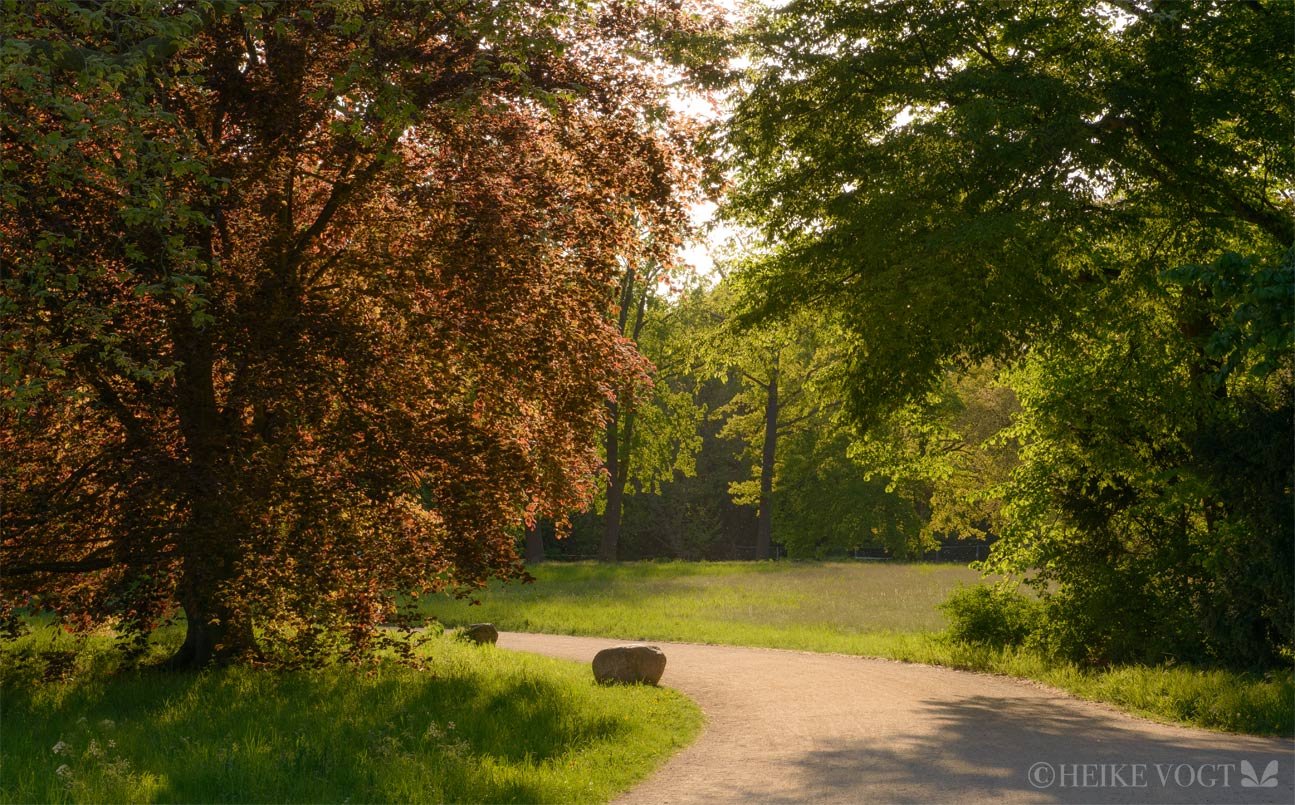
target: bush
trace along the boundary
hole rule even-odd
[[[1038,627],[1041,621],[1042,605],[1039,601],[1024,596],[1013,586],[1000,584],[958,588],[940,606],[950,620],[945,633],[948,638],[956,642],[996,647],[1016,646],[1022,644]]]

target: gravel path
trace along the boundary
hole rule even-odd
[[[653,642],[666,653],[668,663],[662,682],[688,695],[702,707],[709,721],[701,737],[620,801],[625,803],[870,802],[930,803],[992,801],[997,803],[1044,802],[1295,803],[1295,742],[1229,735],[1154,723],[1038,685],[1015,679],[867,658],[756,648]],[[599,649],[628,641],[504,632],[499,647],[588,662]],[[1271,761],[1277,761],[1276,787],[1243,787],[1249,769],[1260,783]]]

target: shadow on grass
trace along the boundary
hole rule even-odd
[[[4,691],[5,779],[0,786],[5,801],[365,801],[457,801],[540,802],[563,798],[561,787],[536,769],[595,745],[617,740],[626,728],[614,716],[575,704],[573,688],[511,668],[495,674],[466,674],[452,664],[426,672],[388,666],[366,671],[352,668],[277,674],[235,668],[192,675],[147,671],[127,673],[111,678]]]

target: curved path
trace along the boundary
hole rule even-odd
[[[700,738],[620,801],[627,803],[870,802],[932,803],[990,801],[998,803],[1041,802],[1295,803],[1295,742],[1229,735],[1150,722],[1022,680],[862,657],[755,648],[652,642],[666,652],[668,664],[662,682],[692,697],[704,709],[709,723]],[[629,641],[503,632],[499,647],[588,662],[599,649]],[[1272,787],[1244,786],[1251,768],[1256,782],[1276,782]],[[1275,777],[1264,778],[1271,762],[1277,762]]]

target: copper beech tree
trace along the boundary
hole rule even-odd
[[[643,372],[644,363],[614,327],[615,291],[623,267],[673,260],[700,177],[689,125],[669,112],[664,75],[687,76],[689,65],[662,66],[713,23],[679,4],[329,1],[254,4],[157,0],[125,3],[11,3],[4,16],[0,71],[0,263],[3,285],[3,603],[10,621],[19,608],[52,611],[74,629],[109,625],[137,645],[154,627],[183,612],[187,631],[177,668],[254,656],[298,662],[368,652],[383,641],[378,624],[400,622],[399,595],[474,587],[523,572],[513,547],[518,527],[540,515],[558,518],[588,500],[599,464],[596,446],[610,392]]]

